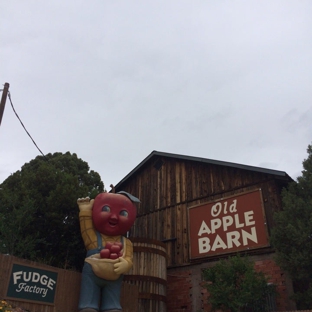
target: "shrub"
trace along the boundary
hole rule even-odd
[[[204,286],[208,291],[210,295],[208,301],[211,305],[213,310],[218,310],[236,312],[244,312],[269,311],[266,302],[267,297],[275,291],[275,286],[269,285],[267,279],[262,272],[255,271],[253,263],[246,257],[241,257],[237,255],[226,260],[221,260],[214,266],[203,271],[203,277],[205,282]]]

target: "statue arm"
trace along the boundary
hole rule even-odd
[[[78,198],[77,202],[79,209],[79,216],[81,235],[84,242],[84,244],[87,250],[93,249],[97,247],[97,244],[96,233],[93,226],[92,219],[92,213],[93,201],[95,200],[91,200],[87,197],[88,198]]]

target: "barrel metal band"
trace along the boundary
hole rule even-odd
[[[156,294],[152,293],[139,293],[139,298],[142,299],[154,300],[166,302],[167,300],[166,296]]]
[[[133,251],[136,252],[144,252],[153,253],[163,256],[165,258],[167,258],[168,257],[166,252],[162,250],[155,248],[151,247],[137,246],[133,246]]]
[[[149,276],[141,275],[124,275],[124,280],[127,281],[146,281],[158,283],[166,286],[167,285],[167,281],[158,277]]]
[[[144,238],[135,238],[131,237],[129,238],[132,242],[133,243],[140,243],[153,244],[161,247],[165,249],[166,248],[166,244],[160,241],[154,239]]]

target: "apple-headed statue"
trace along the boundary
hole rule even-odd
[[[93,201],[88,198],[79,198],[77,202],[80,211],[79,214],[81,233],[87,252],[82,273],[81,289],[78,309],[81,312],[106,312],[121,311],[120,296],[123,274],[128,272],[132,266],[133,247],[131,241],[124,236],[134,223],[136,216],[136,208],[135,204],[140,200],[126,192],[121,191],[117,193],[99,193]]]

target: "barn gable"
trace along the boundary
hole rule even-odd
[[[131,233],[132,237],[142,237],[159,240],[166,243],[169,258],[168,267],[174,267],[191,263],[189,252],[189,231],[188,208],[204,203],[218,200],[223,198],[261,189],[264,211],[269,233],[273,225],[273,212],[281,209],[280,191],[292,180],[285,172],[281,171],[201,158],[154,151],[146,158],[115,186],[116,191],[124,190],[140,198],[141,202],[138,208],[138,217]],[[270,247],[266,247],[257,252],[267,252]]]
[[[131,230],[130,237],[149,242],[162,241],[168,257],[167,266],[166,303],[168,312],[181,311],[210,311],[205,290],[202,286],[202,270],[212,266],[221,258],[241,252],[250,256],[256,267],[269,277],[269,282],[277,285],[277,290],[280,296],[272,300],[272,310],[284,311],[296,309],[289,296],[293,293],[291,283],[287,276],[274,261],[274,251],[269,242],[269,237],[273,224],[273,213],[282,209],[281,191],[292,180],[285,172],[202,158],[154,151],[116,185],[116,191],[124,190],[139,198],[141,202],[138,207],[138,215],[135,224]],[[146,256],[141,251],[142,247],[134,246],[139,256],[139,270],[155,270],[164,273],[159,263],[152,260],[150,253],[159,251],[147,244],[143,249],[148,251]],[[143,299],[148,304],[157,303],[165,297],[158,294],[147,294],[143,281]],[[148,276],[144,276],[139,279],[144,281],[148,278],[149,283],[157,283],[161,280]],[[166,311],[166,308],[147,308],[146,311]],[[166,285],[161,283],[154,288],[162,290],[159,286]]]

